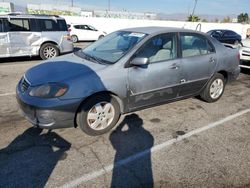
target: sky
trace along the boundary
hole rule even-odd
[[[152,12],[169,14],[178,13],[183,13],[187,14],[192,12],[195,0],[73,0],[74,6],[78,6],[87,9],[98,9],[107,10],[110,1],[111,10],[122,10],[142,12]],[[250,0],[198,0],[197,7],[195,13],[198,14],[223,15],[230,15],[235,14],[237,15],[243,12],[250,14]],[[16,4],[24,6],[28,3],[38,4],[43,3],[55,4],[62,5],[62,4],[67,5],[71,5],[71,0],[1,0],[7,2],[12,2]]]

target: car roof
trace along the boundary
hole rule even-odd
[[[183,32],[194,33],[205,34],[203,33],[198,31],[186,29],[181,28],[169,27],[157,27],[151,26],[153,27],[138,27],[125,29],[119,30],[121,31],[125,31],[134,32],[143,33],[151,35],[162,33],[173,32]]]
[[[0,18],[32,18],[39,19],[37,18],[42,19],[63,19],[63,20],[65,19],[61,17],[56,15],[51,15],[35,14],[22,14],[10,13],[8,14],[0,14]]]

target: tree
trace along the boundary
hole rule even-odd
[[[188,15],[188,20],[186,20],[192,22],[196,22],[200,21],[200,18],[196,15],[190,15],[189,17]]]
[[[238,15],[237,19],[238,17],[238,23],[247,23],[249,20],[249,15],[246,13],[240,13],[242,14]]]
[[[232,22],[230,17],[229,16],[225,17],[222,21],[224,23],[231,23]]]

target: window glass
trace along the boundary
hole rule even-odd
[[[67,31],[68,30],[67,25],[65,21],[66,20],[57,20],[58,25],[59,29],[59,31]]]
[[[186,35],[181,35],[181,40],[182,56],[185,57],[189,57],[193,56],[202,55],[208,54],[214,52],[214,50],[213,46],[209,43],[208,42],[206,38],[198,35],[194,35],[188,34]]]
[[[42,31],[58,31],[57,25],[55,21],[51,19],[40,19],[39,22],[40,26]]]
[[[132,32],[122,31],[118,31],[108,35],[101,40],[99,40],[81,51],[82,53],[87,55],[111,64],[116,62],[126,54],[138,43],[147,35],[143,33]]]
[[[10,19],[9,21],[9,25],[10,31],[30,31],[29,20],[27,19]]]
[[[0,32],[4,32],[4,24],[2,19],[0,19]]]
[[[224,36],[228,37],[233,36],[237,35],[236,34],[236,33],[232,31],[228,31],[226,32],[225,32]]]
[[[136,57],[148,58],[150,63],[158,62],[161,61],[165,61],[177,58],[176,37],[174,34],[167,34],[165,35],[161,35],[149,40],[141,49],[137,52]]]
[[[74,28],[78,29],[82,29],[80,27],[80,25],[75,25]]]

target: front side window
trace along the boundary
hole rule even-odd
[[[90,56],[96,59],[98,59],[107,63],[112,64],[116,62],[120,59],[126,54],[137,44],[147,35],[143,33],[124,31],[118,31],[108,35],[101,40],[99,40],[81,51],[84,55]]]
[[[177,58],[177,54],[176,35],[174,34],[164,34],[166,35],[161,35],[153,38],[148,41],[136,54],[136,57],[148,58],[150,63],[165,61]]]
[[[204,55],[215,52],[214,51],[214,49],[212,46],[205,37],[197,35],[187,34],[182,34],[181,37],[181,42],[182,56],[185,57],[189,57],[201,55]]]
[[[30,24],[28,19],[10,19],[9,22],[9,31],[30,31]]]

